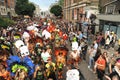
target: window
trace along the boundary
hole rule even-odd
[[[117,36],[119,40],[120,38],[120,34],[119,36],[120,32],[120,25],[118,25],[117,32]]]
[[[108,5],[110,6],[106,6],[106,14],[114,14],[115,9],[115,5]]]
[[[74,18],[74,9],[72,9],[72,21]]]
[[[0,5],[4,6],[4,0],[0,0]]]

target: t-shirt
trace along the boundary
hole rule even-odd
[[[78,38],[81,39],[83,38],[83,34],[81,33]]]
[[[102,58],[101,59],[101,55],[97,60],[96,62],[97,64],[97,68],[101,70],[104,70],[106,65],[106,60]]]
[[[90,56],[89,57],[93,58],[96,54],[97,50],[96,49],[92,49],[88,52],[90,52]]]
[[[72,42],[72,50],[77,50],[78,48],[78,42]]]
[[[94,45],[94,49],[97,49],[98,48],[98,44],[96,42]]]
[[[42,58],[44,62],[49,62],[47,60],[52,56],[47,52],[43,53],[41,53],[41,58]]]

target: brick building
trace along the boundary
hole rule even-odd
[[[69,21],[76,22],[77,21],[81,21],[82,22],[86,20],[86,18],[89,18],[90,14],[88,13],[97,14],[98,12],[98,2],[100,1],[96,0],[64,0],[64,10],[63,8],[64,19],[68,20]]]
[[[14,7],[15,7],[16,0],[0,0],[0,15],[2,16],[9,17],[17,15],[15,13]]]
[[[100,22],[99,25],[100,23],[100,27],[99,27],[101,32],[102,31],[105,32],[108,28],[110,31],[114,31],[117,35],[119,39],[120,37],[119,33],[120,35],[120,5],[119,7],[120,3],[120,0],[100,0],[100,15],[99,13],[98,18]]]

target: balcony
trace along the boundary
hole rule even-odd
[[[115,22],[120,22],[120,14],[101,14],[97,15],[97,18],[100,20],[110,21]]]

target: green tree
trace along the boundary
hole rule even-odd
[[[0,17],[0,27],[6,28],[10,25],[12,25],[16,23],[12,20],[8,18],[4,18]]]
[[[19,15],[28,15],[32,17],[34,12],[35,8],[34,4],[28,2],[30,1],[26,0],[17,0],[15,8],[15,12]]]
[[[51,14],[52,13],[57,17],[63,16],[62,15],[62,7],[59,5],[53,5],[50,10]]]
[[[64,3],[64,0],[59,0],[58,2],[58,6],[59,5],[63,7]]]

